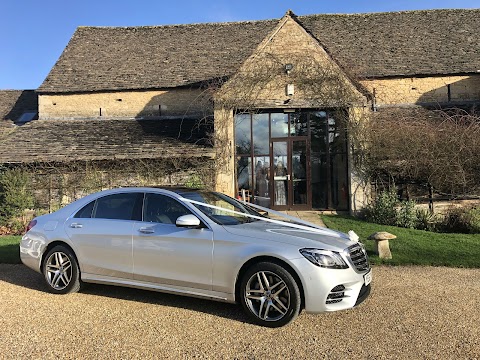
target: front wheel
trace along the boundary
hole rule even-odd
[[[72,251],[68,248],[62,245],[58,245],[51,249],[47,254],[45,258],[46,259],[43,265],[43,273],[50,292],[58,294],[65,294],[79,291],[81,283],[80,280],[80,273],[77,261]]]
[[[279,327],[287,324],[294,320],[300,312],[301,303],[300,290],[293,276],[284,268],[278,264],[267,262],[262,262],[254,265],[248,269],[242,278],[240,288],[240,301],[247,315],[255,322],[260,325],[268,327]]]

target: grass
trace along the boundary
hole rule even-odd
[[[345,232],[353,230],[358,234],[361,240],[366,246],[369,257],[371,263],[376,264],[405,265],[419,265],[476,268],[480,268],[480,234],[457,234],[437,233],[368,223],[349,216],[331,215],[322,215],[322,219],[327,227]],[[397,238],[389,241],[393,259],[387,260],[379,258],[375,251],[375,242],[367,239],[369,235],[378,231],[386,231],[397,236]]]
[[[21,263],[19,253],[19,245],[21,236],[0,236],[0,263],[5,263],[14,264]]]

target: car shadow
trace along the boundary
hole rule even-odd
[[[0,264],[0,282],[6,282],[15,285],[23,287],[36,291],[42,292],[46,292],[47,288],[44,282],[42,275],[34,271],[23,265],[19,264]]]
[[[122,300],[139,302],[156,305],[187,309],[225,318],[244,323],[252,323],[244,313],[239,305],[198,298],[195,298],[152,291],[108,285],[94,284],[84,284],[80,293],[112,298]],[[44,293],[48,293],[48,289],[45,283],[42,275],[30,269],[23,265],[16,265],[0,264],[0,280],[15,285],[20,286]]]

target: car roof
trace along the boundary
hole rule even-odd
[[[196,194],[209,193],[211,192],[203,189],[183,187],[181,186],[161,186],[139,187],[135,187],[124,187],[114,188],[107,190],[101,191],[92,195],[99,194],[103,194],[105,195],[111,193],[117,193],[123,191],[131,192],[142,191],[147,192],[149,191],[154,192],[158,191],[177,194],[175,195],[182,196],[188,194]]]

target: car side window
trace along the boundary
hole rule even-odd
[[[93,209],[95,204],[95,201],[93,201],[86,205],[75,214],[74,218],[91,218],[92,216]]]
[[[96,205],[92,217],[96,218],[107,219],[130,220],[140,220],[141,210],[141,205],[143,197],[143,193],[137,193],[133,192],[131,193],[123,193],[104,196],[96,200]]]
[[[143,221],[148,222],[153,222],[167,224],[175,224],[178,217],[185,215],[192,214],[186,207],[176,200],[168,196],[159,194],[147,193],[145,199],[143,217]]]

